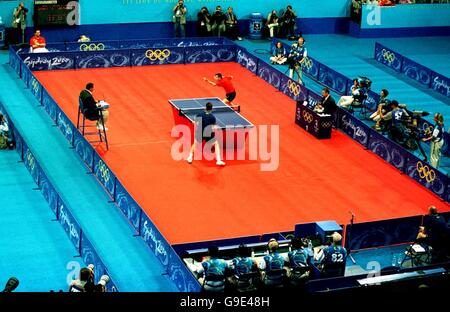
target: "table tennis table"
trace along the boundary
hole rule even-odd
[[[176,99],[168,100],[172,107],[175,124],[184,124],[190,126],[192,133],[194,133],[194,123],[196,116],[205,110],[206,104],[207,102],[211,102],[213,106],[212,114],[215,115],[217,128],[223,131],[222,136],[223,140],[222,145],[226,148],[241,148],[244,144],[226,144],[225,139],[231,135],[235,138],[243,133],[247,139],[248,131],[255,126],[254,125],[233,108],[226,104],[220,99],[216,97],[212,97],[210,98]],[[239,142],[235,139],[235,143]]]
[[[221,129],[231,129],[252,128],[254,125],[233,108],[226,104],[220,99],[216,97],[211,98],[199,98],[189,99],[169,100],[169,103],[174,107],[174,111],[177,115],[186,117],[190,122],[194,122],[195,117],[200,113],[204,111],[207,102],[211,102],[213,105],[213,109],[212,114],[216,117],[217,127]]]

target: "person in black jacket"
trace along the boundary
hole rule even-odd
[[[102,130],[109,130],[106,127],[106,123],[109,117],[109,113],[107,109],[102,108],[101,104],[93,98],[94,84],[89,82],[86,86],[86,89],[82,90],[79,97],[83,105],[82,110],[85,117],[90,120],[97,120],[97,129]],[[104,124],[102,126],[100,119],[100,113],[103,117]]]
[[[322,98],[320,102],[316,105],[315,110],[316,111],[320,113],[331,115],[332,115],[336,112],[337,106],[334,99],[331,97],[329,89],[326,86],[322,91]]]
[[[211,16],[207,8],[203,6],[197,15],[197,27],[198,35],[201,37],[206,37],[211,35]]]
[[[430,206],[428,215],[424,217],[424,222],[422,230],[425,234],[421,236],[426,239],[427,245],[432,247],[432,262],[435,263],[445,262],[449,260],[450,240],[450,230],[449,226],[445,220],[443,216],[439,215],[438,210],[435,206]]]
[[[212,29],[213,35],[221,37],[220,36],[225,33],[226,29],[225,23],[226,19],[226,15],[222,12],[221,6],[217,6],[215,11],[212,16]]]
[[[285,12],[284,13],[281,18],[282,27],[283,33],[288,39],[292,39],[295,37],[295,33],[296,21],[297,16],[291,5],[288,5]]]

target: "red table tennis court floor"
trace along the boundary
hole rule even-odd
[[[71,120],[76,123],[78,94],[87,82],[95,82],[94,96],[98,99],[105,98],[111,104],[108,137],[111,149],[103,155],[106,162],[168,240],[172,244],[243,236],[290,230],[298,223],[335,219],[338,223],[348,223],[351,210],[356,214],[355,222],[360,222],[422,214],[426,213],[428,205],[435,205],[443,211],[449,211],[449,206],[430,192],[342,133],[334,130],[332,139],[319,141],[294,124],[295,102],[236,63],[215,63],[209,64],[179,65],[35,72],[36,76],[64,110]],[[210,78],[217,72],[233,75],[237,94],[236,103],[241,105],[241,113],[255,125],[280,125],[279,168],[274,171],[260,171],[261,161],[231,161],[223,168],[216,167],[214,162],[198,161],[190,165],[183,161],[175,161],[171,155],[171,146],[177,140],[170,135],[174,122],[169,100],[204,97],[224,96],[223,90],[208,84],[201,79],[205,76]]]

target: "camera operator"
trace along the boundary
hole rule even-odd
[[[174,34],[175,37],[180,37],[184,38],[185,36],[186,17],[187,9],[184,4],[184,0],[179,0],[177,4],[174,7],[172,11],[173,11]]]
[[[294,70],[297,74],[299,83],[303,85],[302,76],[302,66],[307,57],[307,50],[305,46],[305,40],[303,37],[299,37],[298,41],[291,46],[291,50],[288,56],[287,61],[289,65],[289,77],[293,80]]]
[[[291,5],[288,5],[285,11],[281,17],[281,22],[283,34],[285,34],[287,38],[291,40],[295,40],[295,32],[296,20],[297,16],[293,9]]]
[[[225,14],[223,12],[221,6],[217,6],[215,11],[212,16],[212,25],[211,29],[214,36],[218,36],[219,37],[225,33],[226,29],[225,23],[226,19],[227,19]]]
[[[110,280],[109,276],[105,275],[101,276],[100,282],[96,285],[95,284],[94,265],[90,264],[87,268],[84,268],[80,270],[79,278],[71,283],[69,290],[69,292],[106,292],[106,285]]]
[[[206,37],[210,35],[211,33],[211,16],[207,8],[203,6],[197,15],[197,31],[200,37]]]
[[[444,143],[444,119],[442,113],[436,113],[434,116],[435,125],[433,131],[430,132],[427,137],[422,139],[424,142],[431,141],[430,158],[430,162],[433,167],[438,168],[441,155],[441,149]]]
[[[385,120],[391,120],[391,126],[389,130],[389,137],[396,142],[402,145],[404,145],[407,139],[408,139],[407,135],[407,131],[405,126],[405,122],[407,121],[409,116],[405,109],[399,107],[398,101],[394,100],[391,103],[391,111],[385,114],[381,111],[381,118]]]

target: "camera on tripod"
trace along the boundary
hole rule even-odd
[[[359,87],[365,89],[370,89],[371,87],[372,82],[369,78],[361,76],[356,78]]]

